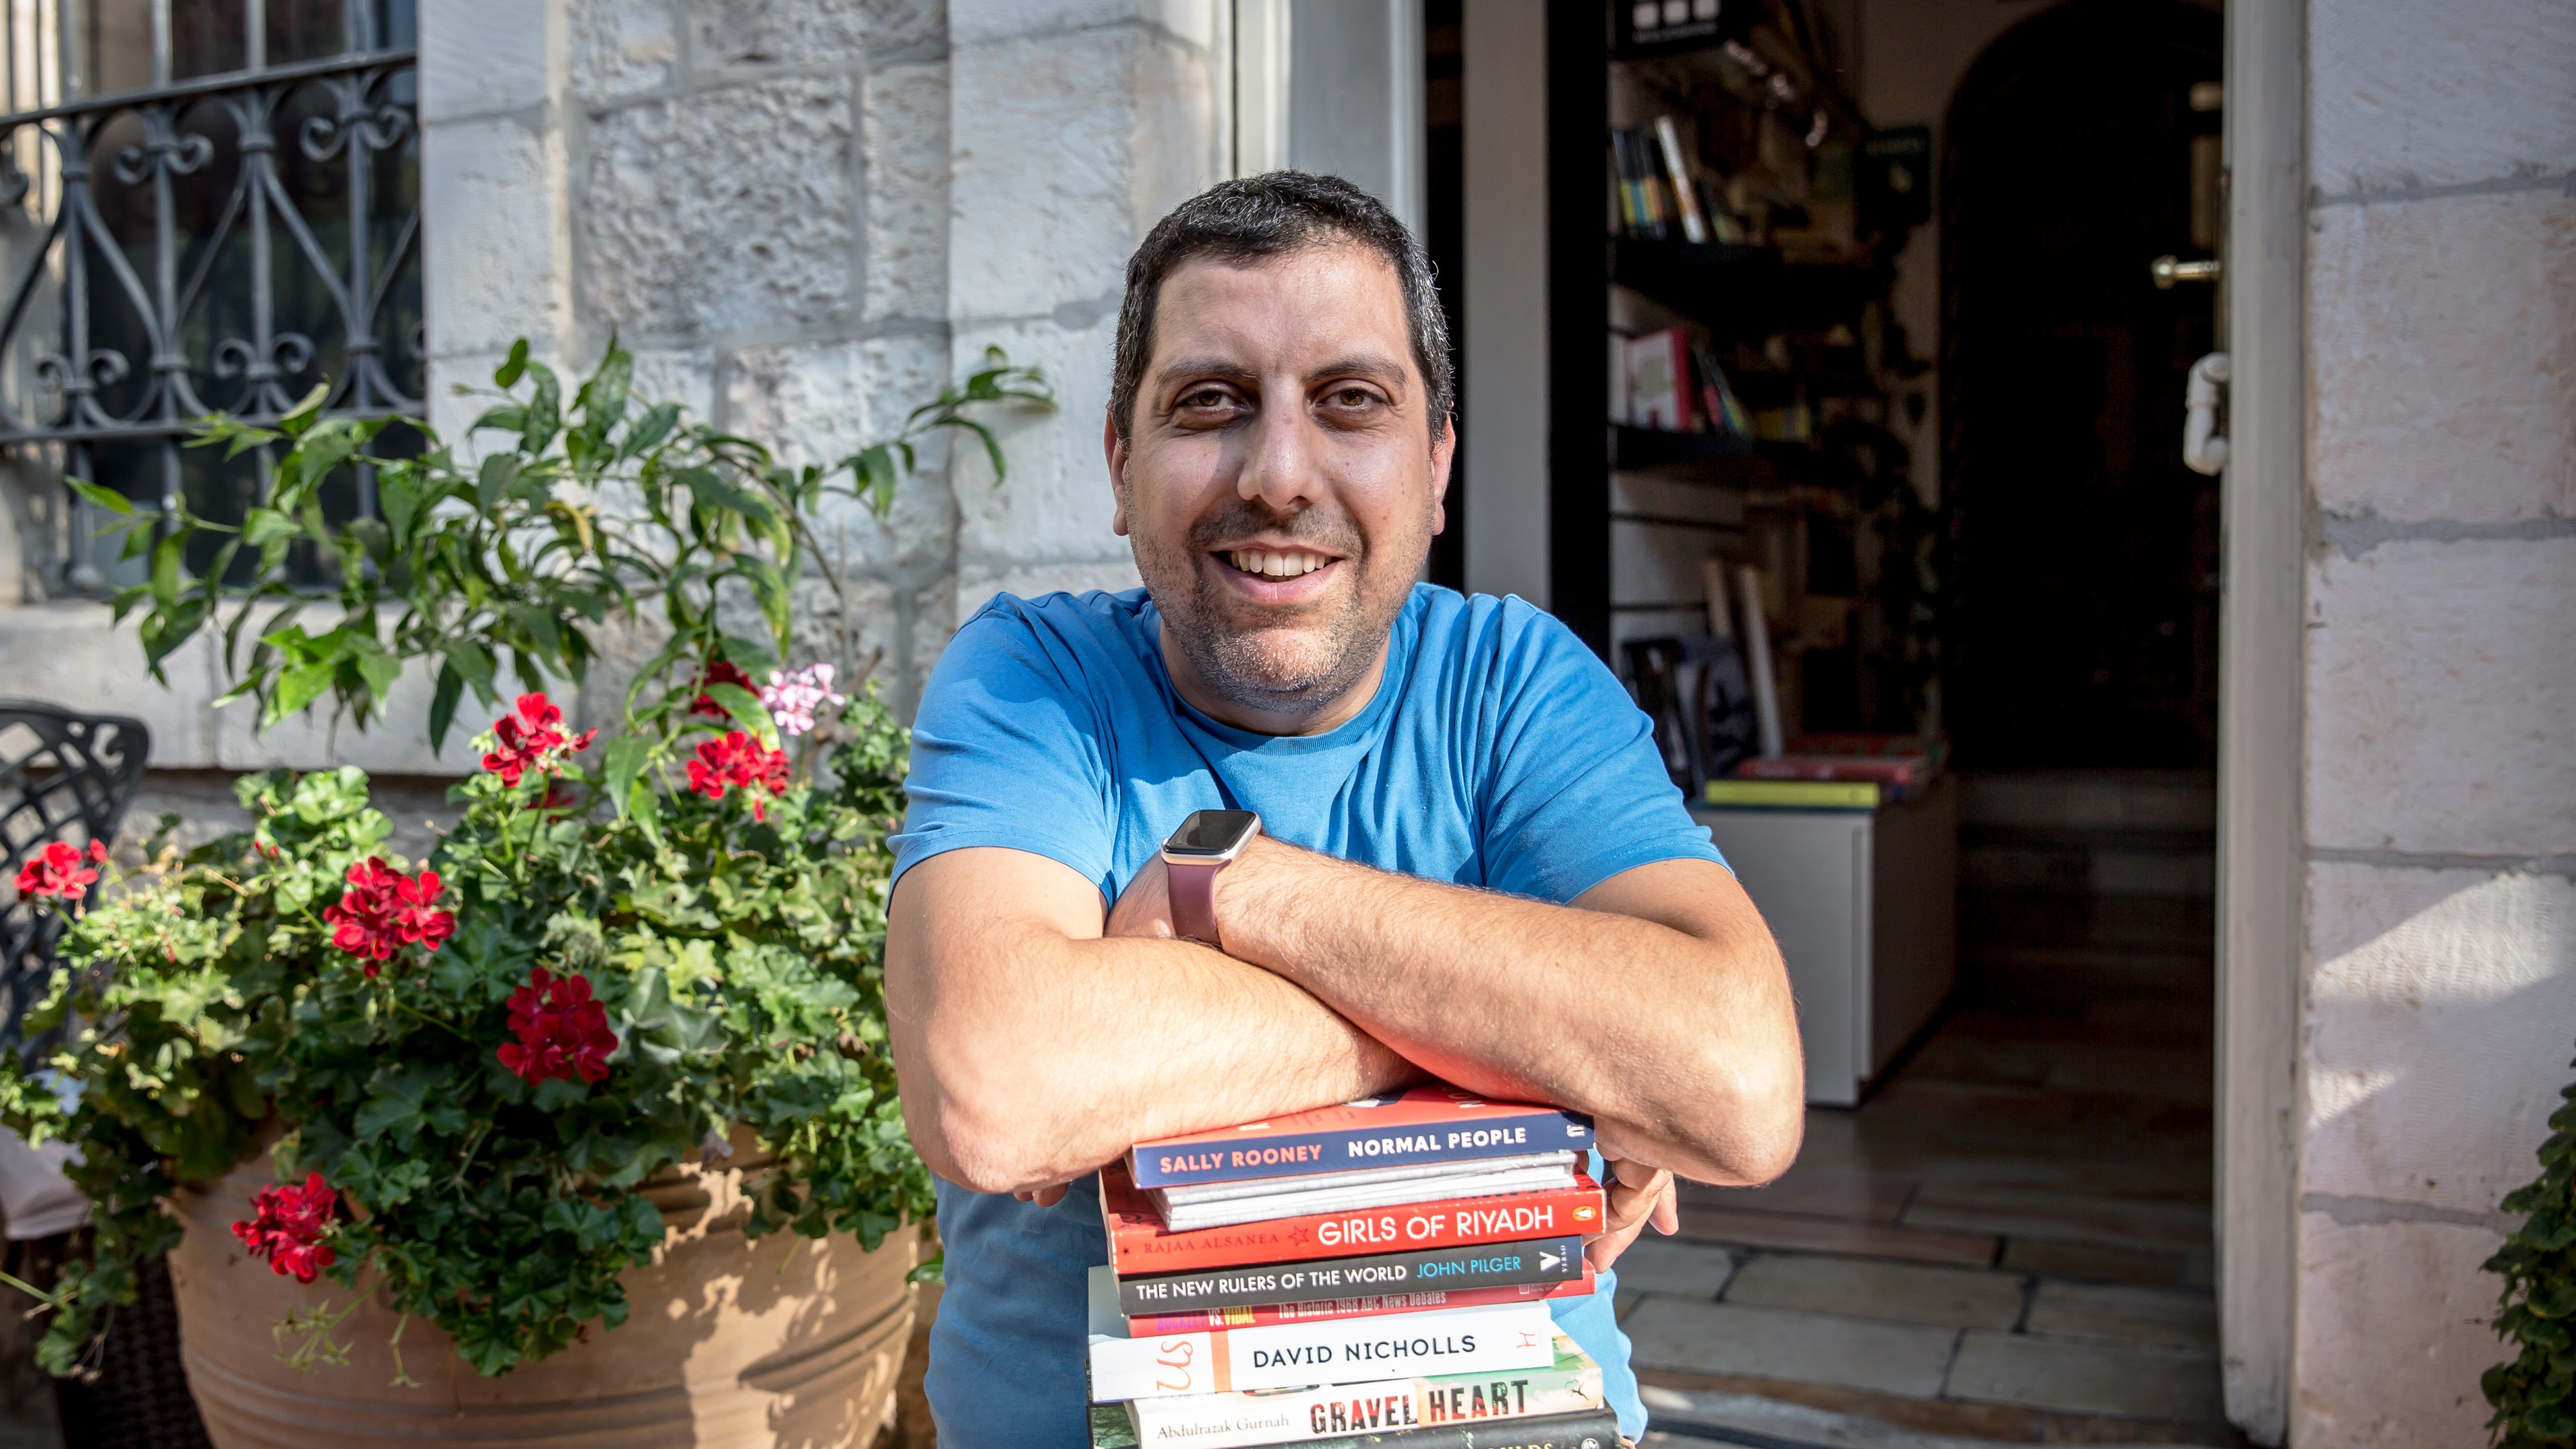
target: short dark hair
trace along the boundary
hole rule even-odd
[[[1411,350],[1425,385],[1433,437],[1454,410],[1454,380],[1448,329],[1427,257],[1412,235],[1382,203],[1343,178],[1292,171],[1280,171],[1222,182],[1179,206],[1156,224],[1129,261],[1117,333],[1110,406],[1118,438],[1127,441],[1151,344],[1160,286],[1183,263],[1203,256],[1238,265],[1319,246],[1356,245],[1377,253],[1395,269],[1403,295]]]

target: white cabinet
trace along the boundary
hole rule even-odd
[[[1700,807],[1695,810],[1780,942],[1796,996],[1805,1055],[1808,1101],[1820,1105],[1856,1106],[1867,1085],[1937,1012],[1956,982],[1956,782],[1945,776],[1915,800],[1871,810],[1810,810]]]

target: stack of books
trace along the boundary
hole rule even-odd
[[[1220,1449],[1272,1445],[1461,1449],[1616,1449],[1620,1439],[1598,1367],[1555,1328],[1548,1300],[1593,1292],[1582,1235],[1602,1230],[1605,1196],[1586,1171],[1590,1122],[1551,1107],[1491,1102],[1438,1085],[1229,1129],[1140,1144],[1099,1174],[1110,1261],[1091,1272],[1088,1357],[1094,1449]]]

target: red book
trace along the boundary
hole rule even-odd
[[[1591,1296],[1595,1291],[1597,1279],[1587,1263],[1582,1277],[1562,1283],[1446,1290],[1437,1289],[1294,1304],[1127,1317],[1131,1337],[1229,1330],[1233,1328],[1334,1319]]]
[[[1119,1274],[1151,1274],[1389,1251],[1508,1242],[1543,1236],[1598,1233],[1607,1219],[1604,1192],[1588,1175],[1577,1172],[1575,1187],[1422,1203],[1394,1208],[1292,1217],[1227,1227],[1171,1232],[1134,1184],[1123,1162],[1112,1162],[1099,1172],[1111,1267]]]

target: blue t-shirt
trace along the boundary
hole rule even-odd
[[[894,840],[900,872],[943,850],[990,845],[1040,853],[1079,871],[1111,904],[1187,813],[1204,808],[1252,809],[1275,838],[1357,863],[1562,903],[1623,870],[1665,859],[1722,860],[1668,778],[1644,717],[1607,669],[1557,620],[1523,602],[1418,585],[1395,623],[1383,683],[1361,714],[1325,735],[1279,738],[1240,731],[1203,716],[1175,693],[1159,650],[1159,614],[1144,591],[995,598],[959,630],[934,669],[915,721],[906,831]],[[947,1285],[933,1331],[927,1387],[941,1443],[954,1449],[1085,1447],[1086,1269],[1107,1259],[1095,1180],[1085,1180],[1052,1209],[938,1183]],[[1595,1296],[1553,1303],[1557,1323],[1600,1364],[1624,1434],[1641,1436],[1646,1420],[1614,1313],[1615,1274],[1600,1274]]]

